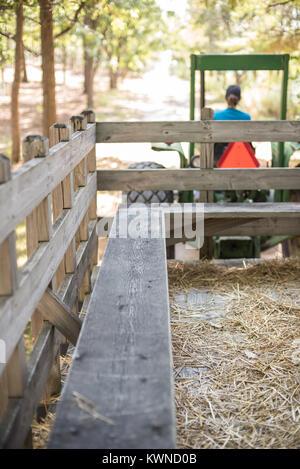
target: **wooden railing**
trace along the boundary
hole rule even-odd
[[[242,141],[300,141],[300,122],[290,121],[264,122],[163,122],[95,123],[93,112],[87,111],[81,115],[72,117],[69,124],[54,124],[50,130],[50,139],[40,136],[27,137],[24,141],[23,153],[26,163],[11,174],[9,160],[1,155],[0,161],[0,357],[5,363],[0,363],[0,447],[23,447],[40,399],[59,391],[60,385],[58,354],[63,340],[76,344],[81,326],[79,309],[90,289],[92,267],[97,263],[96,202],[97,190],[144,190],[175,189],[179,190],[254,189],[298,189],[300,185],[300,168],[280,168],[247,170],[191,169],[150,171],[118,170],[96,171],[95,156],[95,144],[103,142],[129,142],[178,141],[199,142],[208,148],[213,142]],[[249,204],[239,208],[232,204],[228,213],[226,208],[207,203],[204,214],[206,235],[247,231],[256,235],[260,229],[270,234],[288,230],[292,234],[299,235],[299,207],[285,204],[269,205]],[[25,219],[27,262],[21,269],[17,268],[16,229]],[[114,263],[113,278],[117,275],[120,264],[115,246],[120,242],[115,240],[107,251],[104,278],[108,279],[109,263]],[[96,280],[99,287],[98,298],[115,308],[114,287],[106,288],[106,283]],[[24,332],[30,326],[34,344],[29,356],[25,355]],[[161,257],[164,252],[164,242],[157,246]],[[99,394],[99,390],[90,386],[90,393]],[[129,300],[134,303],[141,300],[133,297]],[[84,337],[89,337],[90,332],[87,328]],[[153,308],[149,299],[149,312]],[[6,360],[2,359],[4,347]],[[125,258],[129,252],[122,251]]]
[[[90,293],[90,279],[93,266],[97,263],[96,206],[95,116],[91,110],[70,118],[70,124],[54,124],[50,129],[50,139],[40,136],[28,136],[23,143],[23,157],[26,162],[18,169],[10,174],[10,161],[1,154],[0,161],[0,214],[1,218],[0,235],[0,336],[2,348],[2,361],[0,365],[0,447],[22,447],[26,439],[39,401],[59,392],[60,386],[59,353],[61,343],[67,341],[75,345],[82,325],[78,314],[86,293]],[[26,227],[27,263],[21,268],[17,268],[16,227],[25,220]],[[27,359],[24,344],[24,330],[30,326],[34,345]]]

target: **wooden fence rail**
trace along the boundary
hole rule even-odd
[[[96,208],[97,186],[96,182],[95,141],[96,124],[93,111],[86,111],[81,115],[71,117],[70,124],[54,124],[50,129],[50,150],[48,140],[41,136],[29,136],[23,142],[24,165],[10,175],[9,159],[0,156],[0,215],[2,221],[0,231],[0,338],[6,349],[6,361],[0,365],[0,447],[22,447],[24,443],[41,396],[48,396],[60,389],[59,362],[59,351],[62,340],[76,344],[82,322],[78,316],[78,299],[83,302],[85,293],[90,293],[90,279],[93,266],[97,263]],[[26,219],[26,239],[27,261],[23,268],[17,269],[16,240],[15,229]],[[23,336],[29,323],[31,327],[34,343],[32,351],[26,361]]]
[[[224,142],[247,141],[268,141],[275,142],[296,141],[300,141],[300,121],[205,121],[163,122],[97,122],[96,137],[96,143],[141,142],[192,142],[203,143]]]
[[[300,141],[300,122],[290,121],[256,122],[218,122],[205,120],[198,122],[154,122],[96,123],[93,111],[84,111],[81,115],[73,116],[67,124],[54,124],[50,130],[50,141],[42,136],[28,136],[23,143],[24,165],[11,174],[8,159],[0,155],[0,295],[0,342],[6,349],[5,363],[0,362],[0,447],[15,448],[23,446],[40,400],[58,391],[60,387],[59,358],[62,342],[76,343],[83,323],[78,315],[82,303],[85,310],[91,287],[92,270],[97,262],[98,239],[96,230],[97,220],[97,190],[176,190],[284,189],[299,189],[300,169],[284,168],[237,170],[200,169],[129,171],[96,171],[95,143],[104,142],[133,142],[174,141],[201,142],[204,153],[211,152],[212,142],[244,141]],[[257,234],[261,232],[299,234],[299,206],[295,204],[284,204],[219,207],[207,203],[204,215],[206,235],[239,232]],[[128,256],[128,245],[132,250],[136,244],[123,241],[120,260],[114,250],[115,242],[111,239],[102,274],[105,279],[114,278],[124,298],[140,284],[138,276],[132,280],[135,258]],[[165,396],[172,394],[168,322],[166,265],[156,265],[147,246],[153,278],[163,278],[165,282],[157,285],[159,302],[158,315],[163,300],[164,342],[168,357],[164,371],[160,370],[156,378],[163,381],[163,375],[168,376],[165,386]],[[91,319],[96,323],[94,331],[98,333],[98,309],[104,294],[108,307],[102,319],[109,325],[112,319],[109,313],[115,306],[113,298],[118,292],[97,278],[97,303],[93,302]],[[17,268],[16,229],[25,221],[27,261],[22,268]],[[30,324],[33,344],[28,357],[25,352],[24,332]],[[128,271],[128,278],[123,282],[114,275],[119,272],[121,258]],[[152,242],[160,260],[165,250],[165,240]],[[168,400],[167,411],[168,420],[173,430],[173,413],[172,406]],[[152,324],[149,314],[153,309],[149,296],[144,314]],[[143,294],[138,299],[129,297],[128,304],[138,304],[138,312]],[[95,344],[96,355],[105,350],[105,343]],[[174,430],[165,439],[170,446],[174,444]],[[88,349],[89,330],[83,336],[83,347]],[[112,381],[110,390],[104,397],[109,401],[114,390]],[[172,222],[167,236],[174,237]],[[130,429],[135,427],[135,422],[126,419]],[[92,361],[87,368],[93,380]],[[149,340],[148,354],[152,354],[152,346]],[[91,394],[99,390],[90,385]],[[107,338],[114,336],[113,327]]]
[[[113,191],[117,190],[128,191],[134,190],[138,191],[151,190],[243,190],[270,189],[300,189],[300,168],[256,168],[254,169],[161,169],[157,170],[153,169],[145,170],[97,170],[97,190],[102,191],[109,190]]]

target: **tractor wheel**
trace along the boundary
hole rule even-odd
[[[138,192],[134,190],[127,193],[127,202],[129,206],[133,203],[143,203],[147,204],[158,203],[173,203],[173,199],[174,199],[172,191],[162,191],[164,190],[157,191],[153,191],[149,190],[141,192]],[[163,165],[153,162],[141,162],[139,163],[134,163],[129,166],[128,169],[164,169]]]
[[[147,190],[142,192],[138,192],[134,190],[127,193],[127,204],[130,205],[134,203],[143,203],[147,204],[158,203],[173,203],[174,198],[173,191],[162,191],[164,190],[155,191]],[[153,162],[140,162],[129,165],[128,169],[164,169],[163,165]],[[174,259],[174,246],[169,246],[171,247],[167,247],[167,259]]]

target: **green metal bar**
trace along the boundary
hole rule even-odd
[[[193,53],[190,58],[191,61],[190,66],[190,116],[190,120],[194,120],[195,118],[195,59],[196,57]],[[194,153],[194,143],[190,143],[189,148],[189,157],[190,163]]]
[[[287,97],[288,79],[288,75],[289,55],[285,54],[283,57],[283,71],[282,82],[281,95],[281,99],[280,120],[286,120],[287,110]],[[278,142],[278,158],[275,164],[279,167],[283,167],[287,165],[286,164],[284,154],[284,142]],[[279,191],[275,191],[275,201],[278,202],[289,201],[289,191],[277,190]]]
[[[284,70],[286,61],[287,54],[205,54],[194,56],[195,64],[195,70],[272,70]]]
[[[200,110],[199,114],[200,114],[199,118],[201,119],[201,109],[205,107],[205,71],[200,70]]]
[[[263,251],[275,246],[281,243],[286,240],[291,239],[291,236],[272,236],[261,246],[261,250]]]
[[[280,119],[282,120],[286,120],[287,110],[287,99],[288,77],[288,73],[289,55],[286,54],[284,57],[284,65],[282,81],[281,98],[281,106]],[[279,145],[279,149],[278,166],[283,168],[284,164],[284,142],[280,142]]]

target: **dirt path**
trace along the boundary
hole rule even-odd
[[[127,78],[120,85],[118,90],[108,91],[108,78],[99,72],[95,80],[95,103],[94,108],[98,120],[114,121],[123,120],[188,120],[189,92],[189,82],[169,75],[170,51],[163,53],[152,69],[139,78]],[[41,72],[38,64],[28,64],[27,69],[30,83],[22,83],[20,93],[20,122],[22,139],[29,134],[37,134],[42,133],[42,105]],[[56,71],[57,121],[66,122],[70,116],[80,113],[86,107],[86,97],[82,92],[83,78],[80,70],[67,72],[65,84],[62,71],[58,65]],[[147,158],[161,162],[166,158],[151,151],[149,144],[135,144],[129,147],[127,145],[103,144],[97,150],[98,157],[114,156],[127,161],[134,161]],[[10,156],[10,91],[13,70],[10,68],[5,70],[5,82],[0,88],[0,152]],[[176,156],[167,161],[168,165],[176,165]]]

